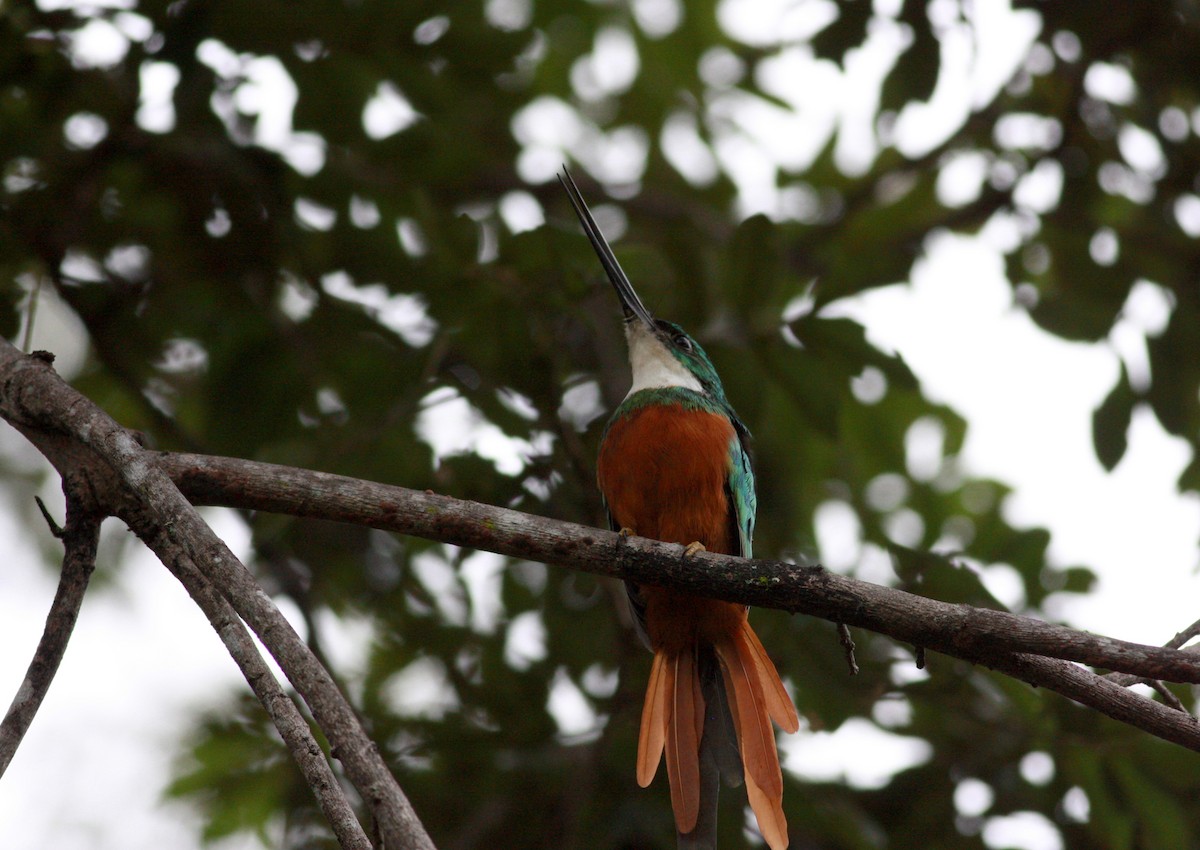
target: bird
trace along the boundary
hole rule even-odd
[[[595,221],[566,165],[558,178],[621,303],[633,385],[604,428],[597,460],[597,480],[611,527],[625,537],[635,535],[683,545],[685,559],[703,550],[750,558],[757,503],[747,428],[732,408],[712,362],[698,342],[678,325],[655,317],[644,306]],[[654,653],[639,728],[636,776],[639,786],[648,787],[665,757],[679,850],[716,850],[716,803],[720,780],[732,788],[743,783],[760,831],[771,850],[784,850],[790,843],[782,803],[782,777],[771,720],[790,733],[799,728],[798,715],[774,665],[748,621],[748,607],[645,584],[626,583],[627,598],[638,637]]]

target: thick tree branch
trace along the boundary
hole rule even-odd
[[[1070,662],[1077,662],[1179,682],[1200,682],[1200,657],[1192,653],[1116,640],[1004,612],[940,602],[830,573],[821,568],[702,552],[684,561],[681,546],[632,537],[473,502],[323,473],[229,458],[163,453],[157,461],[193,502],[354,523],[614,577],[668,586],[704,595],[810,615],[875,631],[893,638],[996,669],[1061,694],[1173,742],[1200,751],[1200,724],[1192,717],[1125,690]]]
[[[0,777],[4,773],[38,710],[58,669],[77,620],[84,594],[95,566],[101,518],[85,510],[78,500],[68,495],[68,516],[65,528],[56,533],[63,541],[65,548],[59,584],[48,615],[43,633],[23,680],[6,715],[0,723]]]
[[[348,777],[371,809],[387,849],[433,850],[433,845],[381,755],[329,675],[232,552],[212,532],[161,469],[133,437],[87,399],[65,384],[49,366],[47,356],[24,357],[8,342],[0,338],[0,414],[27,436],[54,464],[64,478],[80,478],[97,509],[120,516],[143,533],[151,526],[179,548],[225,597],[270,650],[332,744],[334,756],[343,763]]]
[[[701,552],[684,560],[681,546],[636,537],[624,538],[611,532],[440,495],[307,470],[229,458],[161,452],[158,463],[193,502],[354,523],[614,577],[655,584],[757,606],[806,614],[867,629],[953,656],[976,660],[993,652],[1041,655],[1178,682],[1200,683],[1200,656],[1177,650],[1122,641],[1000,611],[946,603],[831,573],[819,567]]]

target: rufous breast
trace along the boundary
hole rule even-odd
[[[737,434],[727,416],[671,404],[647,404],[615,419],[609,427],[598,458],[598,483],[616,523],[640,536],[683,544],[700,541],[709,551],[733,554],[726,485],[730,464],[730,451]]]

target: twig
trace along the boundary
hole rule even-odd
[[[304,717],[293,702],[285,693],[259,653],[249,633],[231,606],[204,577],[180,547],[165,531],[148,522],[144,527],[134,529],[183,585],[207,617],[276,727],[313,792],[341,847],[345,850],[370,850],[371,844]]]
[[[38,307],[40,300],[44,277],[37,273],[35,282],[28,294],[25,325],[22,343],[22,351],[30,352]]]
[[[68,513],[66,529],[59,529],[55,535],[64,541],[64,552],[60,581],[48,615],[42,636],[16,695],[0,725],[0,777],[5,772],[39,708],[58,669],[77,620],[83,597],[95,565],[101,518],[81,509],[76,501],[68,496]],[[50,520],[53,529],[58,527]]]
[[[1186,643],[1200,634],[1200,620],[1197,620],[1185,629],[1176,634],[1165,646],[1176,649],[1182,648]]]
[[[57,539],[62,540],[66,534],[65,530],[59,526],[39,496],[35,496],[34,500],[47,524],[52,535]]]
[[[1147,680],[1147,684],[1158,693],[1162,698],[1164,703],[1173,709],[1182,712],[1186,712],[1186,708],[1170,689],[1162,682],[1158,680]]]
[[[852,638],[849,628],[844,623],[838,622],[836,625],[840,643],[843,649],[845,657],[849,670],[851,676],[857,675],[860,671],[856,661],[855,654],[856,646]]]

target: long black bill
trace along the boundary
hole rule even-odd
[[[607,241],[598,227],[572,177],[564,164],[563,173],[557,177],[568,195],[583,228],[621,301],[624,313],[627,318],[638,317],[652,330],[656,328],[653,318],[640,300],[628,278],[621,267]]]

